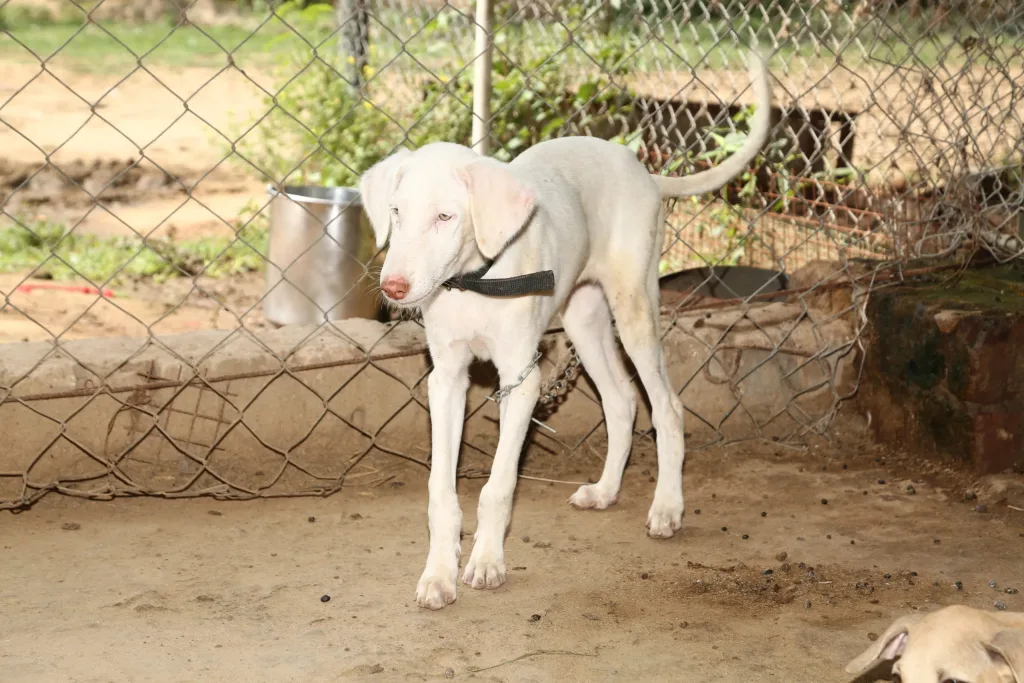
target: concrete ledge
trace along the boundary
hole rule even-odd
[[[0,430],[8,444],[0,454],[0,508],[18,505],[51,490],[98,497],[151,493],[168,496],[204,494],[231,497],[329,492],[339,488],[346,472],[364,455],[406,455],[425,462],[430,454],[425,378],[429,368],[421,326],[412,322],[384,325],[366,320],[349,320],[321,328],[284,328],[257,338],[244,331],[210,331],[152,339],[103,339],[0,346]],[[840,397],[853,391],[858,360],[850,344],[853,335],[846,321],[816,322],[802,305],[777,304],[690,314],[664,321],[666,354],[674,386],[682,387],[691,447],[703,443],[761,436],[786,437],[828,422]],[[556,446],[570,450],[587,438],[603,451],[604,433],[599,402],[589,383],[581,382],[546,423],[557,431]],[[469,394],[465,441],[491,453],[497,437],[497,410],[484,398],[493,388],[493,376],[482,375]],[[546,376],[565,351],[565,336],[554,332],[546,341],[542,370]],[[650,426],[646,413],[638,421],[638,430]],[[540,429],[535,439],[553,439]]]

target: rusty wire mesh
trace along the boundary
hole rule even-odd
[[[362,170],[397,147],[442,139],[470,144],[474,6],[462,1],[339,0],[334,8],[316,3],[60,1],[0,1],[0,53],[13,74],[0,85],[0,369],[0,431],[12,445],[0,454],[0,508],[21,508],[50,491],[94,498],[128,495],[248,497],[315,494],[389,482],[394,462],[429,463],[425,344],[419,320],[332,319],[372,300],[379,254],[346,248],[348,282],[328,304],[303,290],[323,314],[319,323],[273,329],[262,304],[277,288],[301,282],[293,261],[274,264],[267,222],[271,199],[264,186],[353,185]],[[670,204],[661,270],[686,274],[663,291],[664,338],[674,380],[686,406],[690,449],[752,438],[798,443],[809,433],[824,434],[860,381],[866,301],[873,290],[949,264],[948,257],[976,250],[1002,262],[1020,256],[1023,9],[1015,0],[957,2],[809,0],[546,3],[526,0],[495,3],[491,152],[504,160],[551,136],[596,135],[630,145],[653,172],[682,173],[713,164],[742,140],[751,96],[743,59],[747,45],[760,46],[775,80],[775,132],[759,162],[718,196]],[[543,450],[601,459],[605,444],[599,398],[586,382],[570,382],[569,391],[540,411],[550,430],[534,429],[527,451],[526,476],[549,475],[530,458]],[[461,474],[485,474],[498,432],[492,378],[483,371],[469,394]],[[727,266],[757,266],[784,274],[787,289],[736,284]],[[565,373],[565,338],[552,327],[540,367],[556,378]],[[327,229],[296,258],[338,238]]]

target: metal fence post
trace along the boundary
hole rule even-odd
[[[363,84],[364,68],[367,62],[366,57],[368,41],[368,16],[366,8],[366,0],[338,0],[335,11],[335,17],[336,23],[339,28],[339,39],[338,48],[344,74],[346,78],[353,86],[358,87]]]
[[[492,52],[493,9],[491,0],[477,0],[475,18],[475,61],[474,65],[472,138],[473,148],[479,155],[487,156],[489,149],[490,111]]]

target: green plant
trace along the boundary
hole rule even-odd
[[[518,46],[512,47],[499,33],[493,63],[490,132],[494,157],[508,162],[533,145],[562,135],[570,128],[582,129],[624,117],[631,111],[633,97],[612,86],[609,78],[604,73],[575,84],[564,83],[565,61],[559,56],[529,56]],[[472,82],[468,70],[464,70],[450,82],[430,81],[426,87],[425,109],[434,109],[426,115],[447,123],[441,127],[425,127],[411,138],[416,145],[439,138],[469,144],[472,124]],[[610,47],[600,56],[609,62],[615,60],[616,50]]]
[[[211,237],[188,240],[177,240],[170,237],[155,238],[144,240],[137,236],[112,238],[66,231],[65,225],[45,220],[21,221],[25,225],[0,230],[0,272],[34,271],[34,276],[62,280],[68,280],[82,277],[96,284],[110,284],[136,279],[151,278],[161,282],[174,277],[204,275],[210,277],[224,277],[263,269],[267,250],[267,234],[265,226],[256,222],[238,228],[235,236]]]
[[[342,78],[334,56],[319,52],[312,64],[308,53],[294,53],[280,63],[276,75],[288,84],[274,97],[266,98],[270,114],[237,146],[242,155],[278,182],[354,186],[363,172],[403,143],[415,148],[436,140],[472,144],[472,72],[465,60],[455,58],[435,77],[420,82],[421,98],[404,101],[391,88],[395,83],[369,66],[364,70],[367,81],[360,92]],[[610,119],[628,114],[633,98],[612,87],[605,74],[568,86],[564,81],[564,56],[528,57],[521,43],[500,32],[495,41],[491,134],[495,158],[508,161],[538,142],[559,136],[568,128],[594,124],[597,118]],[[447,27],[444,14],[424,29],[422,39],[427,45],[445,46]],[[320,21],[322,11],[290,5],[277,11],[288,13],[290,23]],[[609,71],[621,71],[622,47],[605,46],[596,54]]]

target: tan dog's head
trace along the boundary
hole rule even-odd
[[[895,661],[892,667],[892,680],[902,683],[1024,683],[1024,614],[988,612],[961,606],[950,606],[928,614],[914,614],[897,619],[880,638],[846,667],[848,673],[862,676],[886,661]]]

